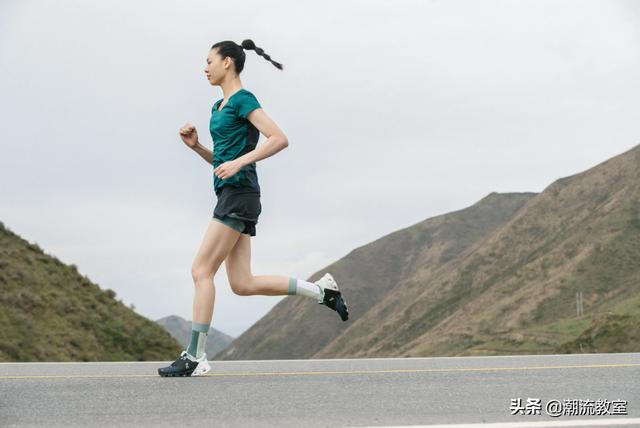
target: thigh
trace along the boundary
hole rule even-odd
[[[252,277],[250,264],[251,254],[251,239],[249,235],[245,234],[242,234],[225,260],[225,265],[230,285],[233,287],[237,284],[245,284]]]
[[[228,256],[241,234],[237,231],[217,221],[211,220],[206,231],[197,254],[193,263],[193,269],[199,275],[203,275],[208,276],[216,272],[224,260]]]

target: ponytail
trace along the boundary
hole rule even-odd
[[[215,43],[210,49],[217,49],[220,56],[223,59],[227,57],[231,57],[234,63],[236,72],[239,74],[243,71],[246,57],[244,49],[253,50],[259,55],[263,57],[270,62],[277,68],[281,70],[283,69],[283,65],[272,60],[270,56],[264,52],[262,48],[256,46],[252,40],[248,39],[242,41],[241,45],[239,45],[233,41],[228,40]]]
[[[281,70],[283,69],[283,65],[277,62],[273,61],[269,55],[265,53],[263,49],[259,47],[257,47],[253,41],[248,39],[242,41],[241,47],[247,50],[254,50],[258,55],[262,56],[267,60],[271,62],[275,67]]]

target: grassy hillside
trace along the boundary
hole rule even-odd
[[[32,244],[18,236],[0,223],[0,361],[70,361],[173,360],[182,348],[160,325],[138,314],[118,300],[112,290],[104,290],[79,273],[74,265],[66,265],[53,256],[44,253],[37,244]]]
[[[580,174],[558,180],[525,204],[519,212],[486,239],[462,253],[453,264],[444,265],[437,271],[417,273],[409,282],[398,286],[402,291],[380,303],[342,335],[315,356],[428,355],[471,355],[564,352],[572,348],[570,344],[586,336],[588,327],[608,311],[628,316],[640,313],[637,298],[640,292],[640,145],[633,149]],[[640,350],[640,342],[629,344],[619,335],[617,340],[597,340],[590,349],[601,353],[630,349]],[[584,317],[576,318],[575,293],[582,290],[584,298]],[[372,334],[362,334],[371,322],[379,327],[372,333],[380,339],[371,343]],[[400,316],[385,316],[389,308],[404,308]],[[633,317],[623,322],[631,324]]]
[[[397,285],[411,280],[418,271],[435,272],[441,265],[453,262],[462,252],[484,239],[518,211],[536,193],[513,193],[501,195],[493,192],[471,207],[429,219],[390,234],[352,251],[348,255],[310,277],[309,281],[315,281],[328,271],[332,273],[346,294],[351,319],[344,324],[334,312],[309,300],[294,296],[285,298],[260,320],[235,340],[227,350],[218,355],[215,359],[249,359],[304,358],[309,357],[320,351],[353,325],[373,307],[387,298],[398,293]],[[377,328],[375,322],[369,325],[363,325],[360,334],[367,335]],[[389,316],[396,310],[388,307],[381,316]],[[375,334],[365,340],[375,342],[380,338]]]
[[[232,359],[474,355],[565,352],[595,352],[640,351],[640,342],[637,337],[640,287],[640,145],[579,174],[557,180],[539,194],[492,194],[467,209],[433,218],[391,234],[358,249],[312,276],[310,280],[318,279],[326,270],[332,272],[346,293],[353,317],[342,325],[327,308],[318,308],[295,296],[286,298],[233,343],[219,358]],[[584,298],[584,315],[577,318],[575,296],[581,290]]]
[[[362,246],[308,278],[312,282],[328,271],[336,277],[348,300],[351,319],[343,324],[333,311],[299,295],[286,297],[214,359],[246,359],[531,354],[540,353],[640,351],[640,146],[635,147],[584,172],[552,182],[542,193],[492,193],[468,208],[427,219]],[[49,361],[170,360],[183,348],[158,324],[139,315],[116,299],[113,290],[104,290],[67,265],[0,225],[0,361]],[[576,292],[583,292],[584,315],[576,316]]]

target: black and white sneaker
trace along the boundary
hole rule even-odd
[[[206,373],[211,369],[205,352],[199,359],[195,359],[184,349],[181,354],[170,366],[158,368],[158,374],[163,377],[188,376],[200,376]]]
[[[314,283],[321,289],[321,296],[317,303],[323,304],[337,312],[343,321],[348,320],[348,311],[346,302],[343,298],[335,280],[330,273],[325,273],[325,275],[319,280]]]

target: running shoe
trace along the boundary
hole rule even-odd
[[[321,290],[321,295],[318,301],[319,304],[323,304],[337,312],[343,321],[348,320],[348,311],[346,302],[343,298],[335,280],[330,273],[325,273],[325,275],[319,280],[314,283],[319,286]]]
[[[200,376],[205,374],[211,369],[207,359],[206,352],[197,360],[184,349],[181,354],[170,366],[164,367],[158,369],[158,374],[163,377],[186,376]]]

